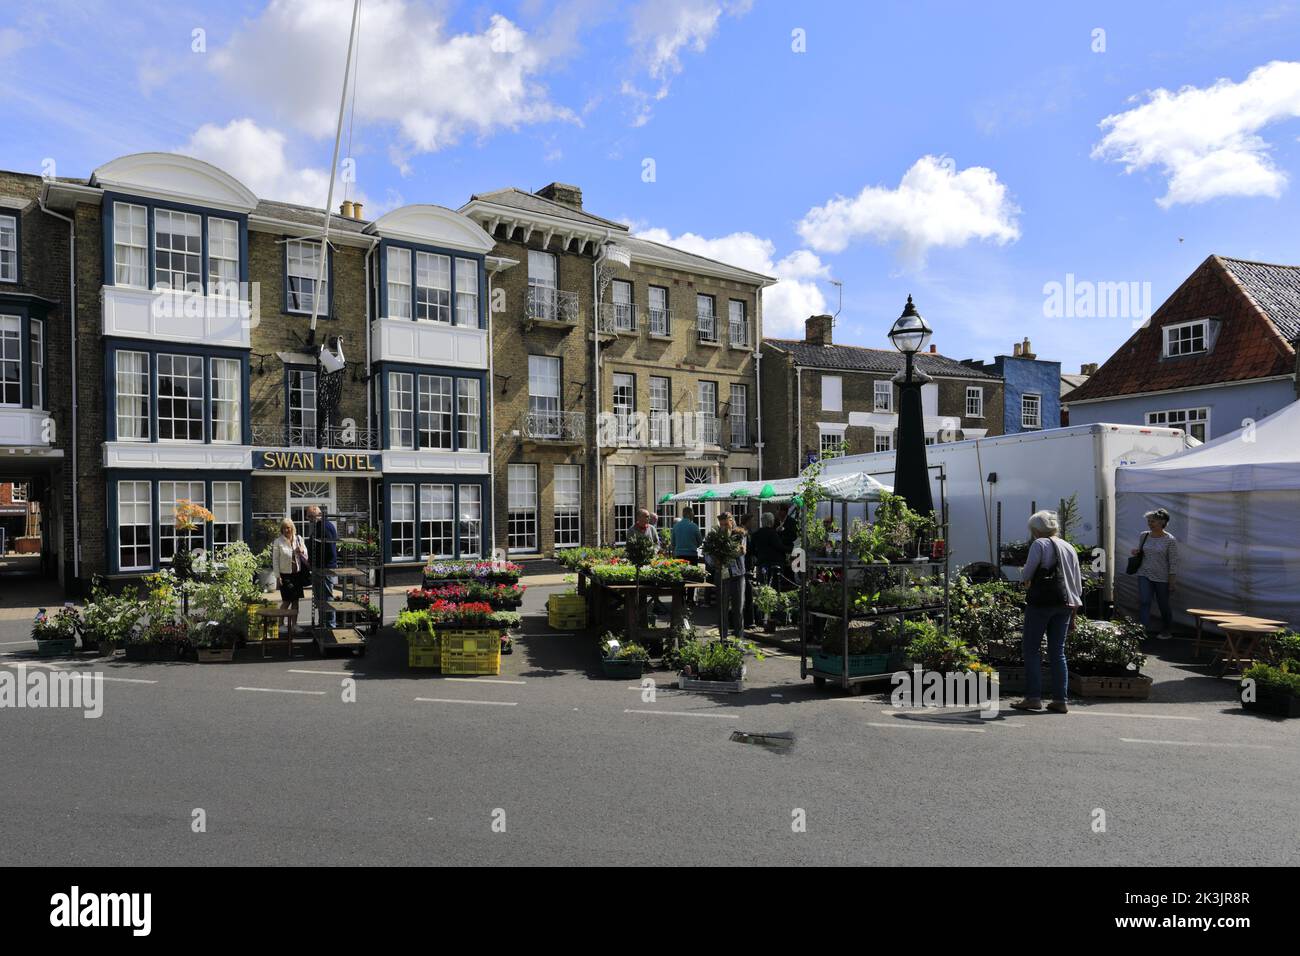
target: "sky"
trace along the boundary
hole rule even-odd
[[[554,181],[577,184],[589,211],[627,223],[637,233],[777,277],[764,296],[764,334],[799,337],[808,314],[838,311],[834,341],[881,348],[909,293],[932,326],[938,351],[956,358],[992,358],[1028,336],[1038,357],[1062,361],[1063,372],[1106,359],[1210,253],[1300,265],[1300,1],[1057,4],[736,0],[453,2],[362,0],[354,89],[348,95],[337,198],[363,199],[367,218],[412,201],[459,207],[474,193],[510,186],[534,190]],[[7,0],[0,12],[0,168],[83,178],[115,156],[172,149],[215,162],[265,198],[324,205],[342,85],[352,0],[176,1]]]

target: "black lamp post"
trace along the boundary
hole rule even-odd
[[[900,394],[899,422],[896,448],[895,493],[903,497],[912,511],[928,516],[933,510],[933,501],[929,482],[922,400],[922,386],[931,379],[914,364],[914,355],[925,348],[933,331],[916,309],[909,294],[904,310],[887,335],[892,343],[906,358],[905,368],[892,379],[899,386]]]

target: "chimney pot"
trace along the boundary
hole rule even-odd
[[[348,200],[344,200],[340,206],[340,215],[344,218],[354,218],[353,207],[352,201]]]
[[[1021,344],[1017,342],[1013,344],[1012,357],[1019,357],[1021,354]]]
[[[362,202],[353,202],[353,218],[360,221],[363,217],[362,214],[363,206]]]
[[[810,316],[805,322],[805,340],[807,344],[829,346],[833,344],[832,335],[833,316],[823,314]]]
[[[929,354],[937,354],[937,345],[932,342],[929,346]]]

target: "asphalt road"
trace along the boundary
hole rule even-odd
[[[661,687],[650,701],[631,682],[601,680],[590,638],[547,633],[542,618],[533,616],[498,678],[450,678],[407,672],[396,641],[377,642],[366,658],[272,660],[209,666],[90,660],[56,666],[104,673],[105,713],[93,721],[72,710],[0,709],[0,865],[269,864],[872,864],[1295,865],[1300,859],[1294,828],[1300,801],[1300,725],[1242,713],[1233,698],[1233,685],[1178,664],[1152,662],[1157,684],[1151,702],[1078,703],[1069,716],[1014,713],[990,722],[964,711],[897,712],[884,699],[819,691],[798,679],[798,657],[774,656],[750,664],[750,688],[741,695],[711,697]],[[0,667],[28,662],[27,621],[0,619]],[[781,749],[731,742],[734,731],[793,734],[793,746]],[[356,703],[342,700],[347,677],[355,679]],[[533,589],[526,609],[539,607],[546,589]],[[207,831],[194,833],[195,810],[203,810]],[[1105,832],[1095,832],[1096,810],[1105,812]]]

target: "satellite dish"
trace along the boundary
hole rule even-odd
[[[327,347],[322,346],[320,354],[320,359],[322,366],[327,373],[337,372],[345,368],[346,362],[343,354],[342,337],[337,338],[337,352],[331,353]]]

